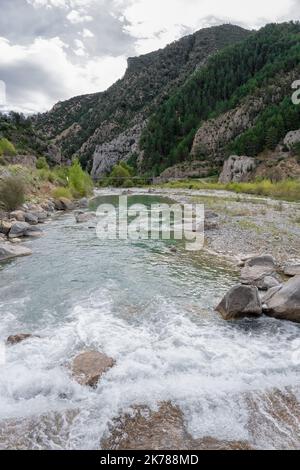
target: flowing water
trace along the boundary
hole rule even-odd
[[[17,332],[31,332],[40,336],[11,347],[6,347],[5,360],[0,366],[0,448],[97,449],[112,420],[136,404],[154,407],[162,401],[171,401],[182,410],[188,431],[194,438],[209,437],[222,440],[244,440],[259,448],[300,448],[299,401],[299,325],[263,317],[257,320],[245,320],[234,323],[224,321],[212,310],[224,294],[237,280],[236,273],[200,253],[191,255],[179,242],[177,253],[170,253],[170,247],[175,241],[150,241],[99,240],[89,224],[76,225],[73,214],[56,216],[44,228],[45,236],[26,243],[33,251],[33,255],[0,265],[0,341]],[[117,364],[104,375],[96,389],[82,387],[73,380],[68,367],[73,358],[83,350],[99,350],[114,358]],[[150,203],[149,197],[139,196],[134,202]]]

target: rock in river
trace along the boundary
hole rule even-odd
[[[17,245],[13,245],[10,243],[3,242],[5,243],[0,243],[0,261],[2,261],[17,257],[31,255],[32,251],[28,248],[23,246]]]
[[[276,282],[276,275],[277,277],[276,268],[276,263],[273,257],[269,255],[261,255],[263,256],[258,256],[248,259],[245,263],[245,265],[241,272],[241,283],[243,284],[255,286],[262,290],[267,290],[271,276]]]
[[[27,339],[31,338],[32,336],[33,335],[29,334],[20,333],[20,334],[9,336],[7,339],[7,343],[11,345],[14,345],[22,342],[26,340]]]
[[[93,387],[95,387],[103,374],[115,364],[115,361],[111,358],[102,353],[95,351],[89,351],[79,354],[74,360],[72,366],[72,373],[79,384],[83,385],[87,385]]]
[[[262,300],[264,312],[268,315],[279,319],[288,320],[300,323],[300,276],[295,276],[287,282],[281,286],[271,289]]]
[[[26,222],[14,222],[12,225],[8,235],[10,239],[11,238],[17,238],[25,236],[27,230],[29,229],[30,225]]]
[[[257,288],[253,286],[237,285],[232,288],[225,296],[221,302],[216,308],[216,309],[222,316],[225,320],[237,319],[242,318],[246,316],[254,316],[256,317],[262,314],[262,305],[259,296]]]

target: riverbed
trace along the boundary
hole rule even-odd
[[[76,224],[73,213],[55,216],[44,228],[45,236],[25,243],[34,251],[31,257],[17,259],[0,265],[0,339],[3,343],[10,334],[28,332],[40,336],[5,349],[5,359],[0,367],[0,448],[63,449],[98,449],[113,419],[137,405],[146,405],[153,409],[161,402],[171,402],[182,410],[188,432],[195,438],[210,437],[225,441],[243,440],[258,448],[300,448],[299,393],[300,359],[297,355],[299,325],[264,317],[255,320],[246,319],[235,323],[223,321],[213,309],[230,287],[237,283],[238,272],[214,257],[201,253],[188,253],[181,242],[157,240],[98,240],[94,227],[87,224]],[[71,375],[69,365],[76,354],[87,350],[98,350],[114,358],[117,364],[106,373],[95,389],[79,386]],[[162,198],[139,195],[134,201],[149,205],[149,201]],[[96,203],[107,201],[102,195]]]

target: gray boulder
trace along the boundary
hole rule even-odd
[[[287,282],[281,286],[271,289],[262,300],[263,304],[263,308],[264,312],[268,315],[279,319],[288,320],[300,323],[300,276],[295,276]]]
[[[10,239],[11,238],[17,238],[25,236],[26,232],[30,226],[27,222],[14,222],[12,225],[8,235]]]
[[[226,184],[232,182],[244,182],[249,180],[251,174],[256,167],[256,163],[254,158],[246,156],[238,156],[234,155],[229,157],[229,159],[225,161],[222,172],[219,179],[219,183]]]
[[[2,233],[7,236],[12,226],[12,224],[13,222],[6,220],[1,220],[0,223],[0,233]]]
[[[75,205],[70,199],[63,197],[60,198],[55,200],[54,205],[55,203],[55,209],[63,211],[72,210],[75,208]]]
[[[37,216],[33,213],[29,212],[26,212],[25,215],[25,220],[28,224],[33,225],[37,225],[39,221]]]
[[[257,288],[253,286],[237,285],[232,288],[225,296],[221,302],[216,308],[216,309],[222,316],[225,320],[237,319],[242,318],[248,316],[252,316],[256,317],[262,314],[262,305]]]
[[[43,235],[43,231],[37,226],[30,226],[26,232],[24,236],[34,238],[39,237]]]
[[[5,242],[1,242],[0,245],[0,261],[3,261],[17,257],[23,256],[27,256],[32,254],[32,251],[28,248],[23,246],[17,245],[12,245],[11,243]]]
[[[284,139],[284,143],[288,148],[291,151],[294,146],[294,145],[300,142],[300,128],[299,130],[291,131],[286,135]]]
[[[88,208],[89,204],[89,202],[88,198],[81,198],[77,203],[78,208]]]
[[[277,282],[276,263],[273,257],[269,255],[264,255],[251,258],[246,261],[244,266],[241,272],[241,282],[242,284],[255,286],[262,290],[267,290],[272,278],[274,284],[276,280]]]

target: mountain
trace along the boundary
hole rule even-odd
[[[172,93],[185,83],[187,79],[205,66],[209,58],[225,47],[240,42],[252,33],[242,28],[228,24],[221,26],[203,29],[193,34],[183,38],[158,51],[135,58],[128,59],[128,68],[123,78],[117,82],[105,92],[81,96],[56,104],[50,112],[40,115],[36,118],[35,127],[40,133],[61,149],[62,157],[64,161],[71,159],[75,154],[79,156],[82,163],[97,177],[109,171],[115,163],[121,160],[135,159],[140,153],[139,141],[148,119]]]
[[[140,163],[142,171],[158,175],[162,173],[167,177],[181,176],[206,176],[219,172],[224,160],[230,155],[245,155],[253,157],[267,151],[274,151],[287,133],[300,128],[300,106],[296,106],[291,102],[292,83],[300,77],[300,23],[269,24],[239,43],[226,48],[208,59],[205,66],[196,72],[163,103],[158,107],[145,126],[140,144],[143,151],[143,157]]]

